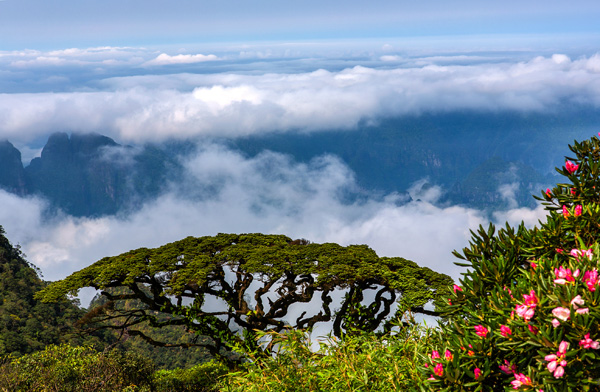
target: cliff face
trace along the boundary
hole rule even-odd
[[[74,135],[70,137],[65,133],[56,133],[51,136],[43,150],[40,158],[35,158],[25,170],[32,186],[31,191],[46,197],[55,205],[76,216],[90,216],[116,213],[122,201],[122,195],[118,191],[123,191],[123,184],[119,181],[123,174],[122,169],[103,156],[111,147],[115,148],[119,145],[107,137],[95,134],[87,135]]]
[[[26,195],[29,191],[24,168],[21,159],[21,154],[9,141],[2,141],[0,144],[0,188],[12,193],[22,196]]]
[[[120,145],[110,138],[97,134],[76,134],[56,133],[51,135],[39,158],[33,159],[28,167],[23,167],[20,152],[8,141],[0,142],[0,188],[20,196],[31,195],[39,195],[47,199],[52,206],[75,216],[98,216],[114,214],[123,209],[134,208],[148,198],[157,196],[164,188],[170,177],[177,175],[180,167],[176,159],[157,147],[147,146],[137,149]]]

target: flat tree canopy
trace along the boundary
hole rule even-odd
[[[37,297],[46,303],[63,301],[83,287],[93,287],[108,299],[102,306],[92,309],[83,320],[86,325],[121,329],[131,335],[137,335],[156,345],[167,346],[182,345],[157,339],[142,331],[142,325],[158,328],[170,325],[181,325],[203,337],[194,344],[206,346],[215,356],[225,347],[255,347],[254,331],[279,332],[286,328],[310,328],[320,322],[333,322],[333,333],[338,336],[356,331],[374,331],[398,312],[410,309],[414,312],[435,315],[437,311],[424,309],[426,304],[439,302],[448,292],[452,278],[399,257],[380,257],[366,245],[341,246],[334,243],[317,244],[302,240],[293,240],[283,235],[245,234],[220,234],[216,236],[190,237],[153,249],[141,248],[113,257],[106,257],[60,281],[55,282],[37,293]],[[334,304],[335,293],[343,296],[339,304]]]

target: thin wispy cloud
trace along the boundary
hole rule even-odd
[[[159,65],[182,64],[188,64],[199,63],[209,61],[215,61],[219,59],[216,55],[212,54],[205,55],[203,54],[181,54],[172,56],[165,53],[161,53],[155,58],[145,63],[145,65]]]

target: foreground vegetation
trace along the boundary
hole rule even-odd
[[[421,390],[426,388],[426,382],[418,371],[422,353],[426,352],[434,337],[432,331],[420,326],[414,325],[409,327],[404,327],[395,333],[380,335],[369,333],[347,337],[341,341],[332,337],[319,342],[319,349],[315,351],[307,333],[295,330],[269,336],[270,340],[278,345],[277,354],[268,358],[253,358],[253,362],[243,367],[240,371],[227,374],[221,381],[223,391],[241,392],[246,391],[252,392],[267,391],[271,392],[302,391],[404,391]]]
[[[214,392],[220,391],[241,392],[265,391],[274,392],[299,391],[401,391],[418,390],[426,387],[425,382],[418,370],[421,354],[426,352],[433,338],[431,331],[417,326],[410,326],[390,335],[364,334],[346,338],[342,340],[332,337],[311,343],[307,333],[296,330],[290,330],[284,333],[272,333],[267,336],[277,347],[277,354],[271,357],[249,355],[250,361],[233,371],[218,362],[210,362],[199,364],[187,369],[156,370],[152,361],[138,354],[119,350],[98,352],[89,347],[59,346],[48,346],[45,350],[13,359],[5,358],[0,367],[0,392],[22,391],[39,392],[59,391],[63,392],[96,391],[145,392],[149,391]]]

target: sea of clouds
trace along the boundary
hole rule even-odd
[[[172,54],[138,48],[107,48],[44,51],[0,52],[0,88],[0,105],[1,135],[17,143],[25,144],[58,130],[102,133],[121,141],[139,142],[192,137],[233,137],[270,132],[289,132],[355,128],[362,121],[376,121],[380,118],[427,112],[448,112],[466,110],[539,112],[558,109],[565,104],[600,106],[600,55],[596,53],[572,58],[564,54],[512,58],[500,55],[480,55],[415,56],[392,54],[383,49],[356,54],[353,62],[343,58],[300,58],[285,51],[275,54],[257,52]],[[250,56],[249,64],[243,64],[243,56]]]
[[[309,57],[301,44],[266,47],[249,47],[201,52],[109,47],[44,51],[0,51],[0,138],[10,140],[22,151],[25,163],[37,154],[51,131],[96,132],[112,137],[121,143],[139,143],[192,138],[198,147],[184,162],[188,185],[171,184],[170,190],[132,214],[95,218],[76,218],[62,214],[48,218],[44,213],[46,202],[38,198],[22,198],[0,191],[0,221],[12,242],[21,245],[29,261],[40,267],[46,280],[57,280],[105,256],[115,255],[137,247],[153,247],[188,236],[214,235],[220,232],[249,232],[280,233],[317,242],[336,242],[342,244],[367,244],[383,256],[401,256],[459,279],[461,271],[450,251],[467,246],[470,232],[481,224],[525,221],[530,227],[545,215],[543,209],[513,208],[490,215],[475,209],[457,206],[438,206],[435,201],[445,190],[435,186],[424,193],[416,183],[409,200],[399,193],[348,201],[341,195],[357,186],[352,171],[336,156],[323,156],[302,164],[282,154],[266,152],[254,157],[244,156],[210,140],[268,133],[355,129],[360,123],[409,114],[470,110],[551,113],[564,104],[600,106],[600,54],[569,55],[552,53],[408,53],[389,45],[356,49],[324,47]],[[515,185],[507,184],[496,191],[509,200]],[[212,189],[211,197],[198,197],[193,189]]]
[[[418,183],[409,191],[411,198],[398,194],[349,201],[343,196],[347,191],[357,187],[351,170],[336,156],[323,156],[306,163],[298,163],[288,156],[268,151],[251,158],[218,145],[202,146],[186,163],[186,185],[173,184],[170,191],[131,214],[96,218],[76,218],[64,214],[49,218],[44,215],[45,201],[38,198],[22,198],[0,191],[0,219],[10,240],[21,245],[29,261],[40,267],[46,280],[57,280],[102,258],[140,247],[154,247],[189,236],[214,235],[221,232],[250,233],[256,232],[285,234],[293,238],[305,238],[315,242],[335,242],[343,245],[368,244],[382,256],[401,256],[458,279],[463,269],[452,264],[456,260],[451,252],[467,246],[471,230],[481,225],[487,226],[491,219],[501,224],[507,220],[514,224],[524,220],[530,227],[545,215],[543,209],[518,208],[497,212],[491,217],[482,211],[460,206],[440,207],[434,203],[443,190],[436,186],[423,192]],[[210,196],[194,194],[200,190],[211,189]]]

